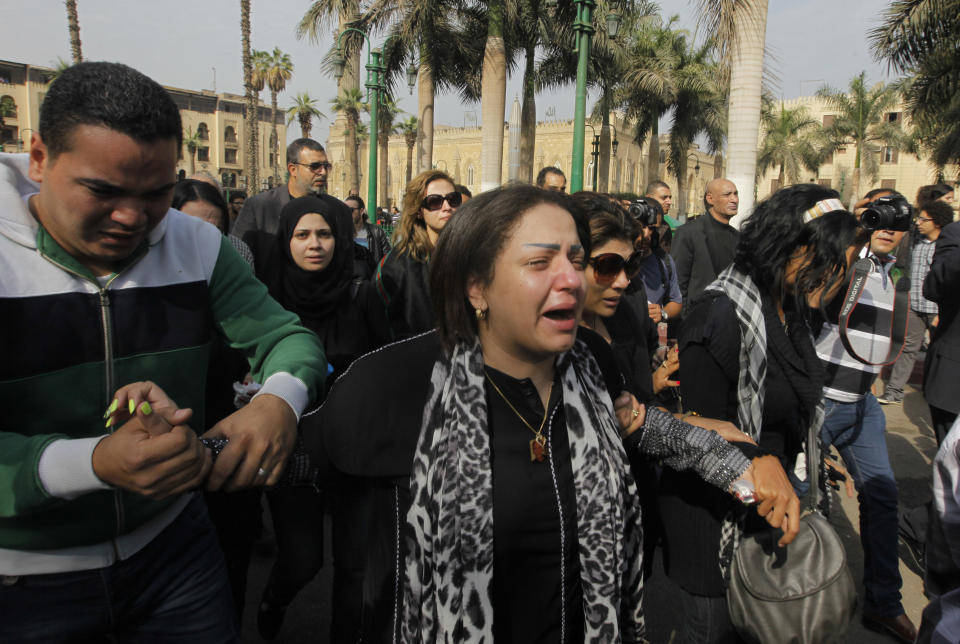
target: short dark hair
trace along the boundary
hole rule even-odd
[[[587,216],[590,232],[592,249],[601,246],[613,240],[627,241],[632,247],[639,233],[639,229],[635,221],[622,206],[607,195],[586,191],[581,191],[571,196],[581,207]]]
[[[473,196],[472,192],[465,186],[461,184],[454,184],[455,190],[463,195],[469,197],[467,198],[472,198]]]
[[[919,211],[927,213],[937,227],[942,228],[953,222],[954,218],[954,214],[952,209],[948,203],[939,200],[935,200],[923,204]]]
[[[65,69],[51,85],[40,107],[39,134],[51,158],[70,149],[70,135],[77,125],[102,126],[127,135],[140,143],[150,143],[164,139],[176,140],[178,149],[182,143],[182,125],[179,110],[168,92],[156,82],[133,68],[119,63],[99,62],[81,62]]]
[[[888,196],[904,198],[898,191],[890,188],[882,188],[876,188],[869,191],[864,195],[864,199],[872,200],[879,195],[884,194],[890,194]]]
[[[536,178],[536,185],[542,188],[545,184],[546,177],[550,174],[556,174],[565,178],[563,171],[556,167],[552,166],[547,166],[540,170]]]
[[[471,341],[477,334],[475,314],[467,298],[468,286],[471,280],[477,280],[483,285],[489,285],[493,280],[494,264],[521,217],[532,208],[543,203],[555,205],[569,212],[575,223],[579,240],[588,256],[590,249],[590,233],[585,215],[579,205],[566,193],[546,191],[533,186],[521,184],[497,188],[480,194],[462,205],[441,231],[430,262],[430,291],[437,319],[437,327],[442,344],[449,353],[458,341]]]
[[[356,195],[349,195],[342,200],[345,202],[349,200],[353,200],[357,201],[361,210],[365,208],[365,202],[360,196]]]
[[[319,152],[325,152],[324,147],[318,142],[309,138],[298,138],[287,146],[286,155],[287,165],[298,163],[301,151],[307,149]]]
[[[645,194],[648,195],[652,194],[656,189],[661,188],[665,188],[671,190],[668,184],[661,180],[652,180],[647,186],[645,190]]]
[[[941,183],[939,184],[925,185],[918,189],[917,198],[917,207],[922,208],[925,204],[938,200],[945,195],[955,191],[951,185]]]
[[[846,210],[829,213],[804,223],[804,213],[818,202],[825,199],[839,199],[839,194],[834,190],[815,184],[798,184],[779,190],[758,205],[741,229],[734,261],[735,268],[750,276],[760,290],[775,298],[783,296],[785,270],[791,258],[800,247],[807,247],[811,253],[809,263],[798,273],[794,293],[796,310],[809,314],[806,294],[825,283],[829,287],[842,279],[846,265],[846,249],[860,239],[866,240],[856,218]]]
[[[174,187],[173,196],[171,207],[178,210],[185,204],[194,201],[204,201],[218,208],[221,214],[221,218],[218,227],[222,233],[227,234],[228,210],[227,203],[219,190],[208,182],[199,180],[186,179],[176,183]]]

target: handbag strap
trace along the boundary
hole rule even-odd
[[[821,489],[819,483],[821,471],[820,470],[819,428],[816,424],[811,422],[808,428],[808,433],[806,442],[805,453],[807,461],[807,479],[810,485],[810,489],[808,495],[808,503],[810,511],[817,511],[819,506]]]

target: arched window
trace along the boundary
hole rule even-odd
[[[0,97],[0,121],[1,123],[3,118],[17,118],[17,106],[15,101],[11,95],[4,95]]]
[[[237,143],[237,137],[236,130],[231,126],[226,126],[224,133],[224,138],[225,142],[230,143]]]
[[[466,172],[467,176],[467,185],[472,187],[475,183],[474,178],[474,168],[471,163],[467,168]]]
[[[208,126],[202,122],[197,125],[197,131],[199,138],[206,141],[209,137]]]

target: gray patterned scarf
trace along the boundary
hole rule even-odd
[[[483,359],[479,341],[470,346],[458,345],[449,358],[442,358],[435,364],[411,477],[412,504],[406,519],[410,530],[405,566],[402,635],[403,642],[493,642],[492,576],[493,552],[492,470],[484,386]],[[586,346],[578,340],[572,349],[558,357],[577,508],[578,543],[560,545],[579,548],[586,642],[642,641],[644,632],[642,608],[642,541],[639,500],[599,368]]]
[[[705,290],[725,294],[731,301],[739,323],[740,335],[739,370],[737,390],[738,428],[759,443],[760,438],[767,368],[767,338],[760,291],[749,276],[730,265]],[[731,512],[724,519],[721,530],[719,565],[722,577],[726,581],[733,555],[739,544],[742,532],[742,512]],[[823,419],[823,407],[821,402],[810,421],[817,429],[817,435]]]

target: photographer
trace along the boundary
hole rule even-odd
[[[644,259],[640,265],[639,273],[632,280],[635,288],[641,281],[645,289],[648,302],[648,314],[654,323],[665,322],[679,317],[682,309],[682,299],[674,260],[659,246],[660,234],[659,229],[663,220],[663,211],[659,202],[652,198],[646,197],[633,202],[627,209],[638,225],[641,234],[636,238],[635,247]]]
[[[888,633],[905,642],[914,642],[917,630],[904,611],[900,594],[901,580],[898,558],[898,493],[885,442],[885,415],[870,389],[889,352],[891,323],[894,306],[894,284],[889,273],[896,259],[892,254],[910,225],[910,209],[904,198],[894,191],[881,189],[869,192],[855,207],[855,213],[872,232],[866,248],[859,254],[872,264],[865,280],[861,297],[850,313],[846,326],[850,345],[869,365],[849,353],[841,336],[839,319],[840,307],[846,298],[838,297],[826,311],[827,321],[822,328],[815,347],[826,372],[823,394],[825,416],[821,432],[825,453],[831,444],[837,447],[856,485],[860,507],[860,532],[864,555],[864,581],[865,599],[861,621],[869,628]]]

